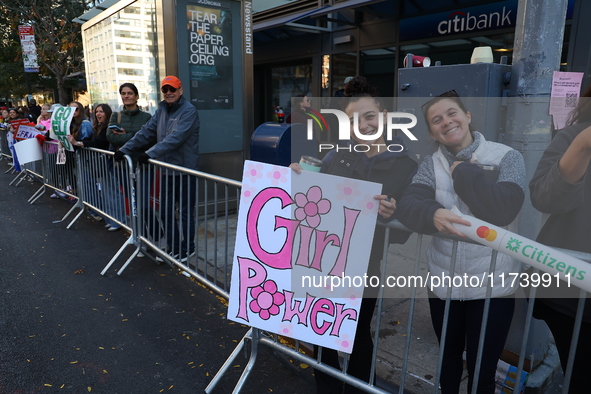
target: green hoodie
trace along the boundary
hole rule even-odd
[[[142,126],[150,120],[151,116],[149,113],[141,111],[138,107],[134,110],[123,109],[120,113],[116,112],[112,113],[109,123],[109,126],[116,125],[125,130],[126,134],[116,134],[109,128],[107,132],[107,139],[117,150],[133,137],[136,132],[140,130]]]

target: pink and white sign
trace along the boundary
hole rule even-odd
[[[379,202],[372,197],[382,193],[380,184],[306,171],[299,175],[288,168],[246,160],[244,168],[232,277],[228,317],[232,320],[268,331],[348,353],[352,351],[360,304],[364,288],[361,280],[366,274],[376,222]]]

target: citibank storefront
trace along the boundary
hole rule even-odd
[[[279,0],[270,0],[254,6],[254,49],[255,105],[255,125],[272,120],[275,107],[280,106],[288,114],[290,110],[290,98],[302,93],[328,101],[341,86],[348,75],[364,75],[377,88],[382,96],[397,96],[397,71],[407,54],[429,57],[432,63],[439,62],[443,65],[468,64],[475,46],[488,46],[492,48],[495,62],[501,62],[504,56],[511,65],[518,0],[491,1],[485,4],[481,1],[434,0],[430,1],[396,0],[369,1],[359,0],[346,0],[318,6],[318,2],[298,1],[281,5]],[[561,64],[562,71],[588,71],[589,40],[584,30],[584,15],[591,16],[591,7],[580,0],[569,0],[568,4]]]

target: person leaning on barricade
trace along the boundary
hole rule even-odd
[[[543,155],[529,185],[532,205],[541,212],[550,214],[536,240],[544,245],[591,253],[591,84],[582,95],[577,106],[570,115],[566,128],[557,133]],[[559,355],[563,371],[566,371],[578,303],[579,289],[573,286],[564,293],[557,293],[566,289],[561,285],[561,289],[538,287],[536,295],[533,316],[546,322],[552,332]],[[587,298],[584,310],[569,389],[570,393],[589,393],[589,379],[588,374],[591,369],[591,303]]]
[[[382,195],[373,196],[379,202],[378,221],[389,222],[395,218],[396,202],[402,195],[403,190],[411,181],[418,165],[408,155],[407,150],[392,152],[385,149],[380,150],[379,146],[385,146],[386,142],[382,134],[372,140],[360,140],[355,136],[353,123],[351,123],[349,147],[354,147],[361,143],[372,147],[369,151],[340,149],[331,151],[323,158],[320,172],[335,175],[383,184]],[[380,129],[379,117],[383,117],[383,123],[386,123],[387,111],[379,100],[377,92],[364,77],[356,76],[345,87],[344,97],[341,104],[348,118],[353,118],[355,112],[359,114],[359,132],[366,136],[374,134]],[[377,299],[377,289],[365,288],[355,336],[354,347],[350,357],[347,373],[367,382],[370,378],[373,353],[373,343],[371,331],[371,322]],[[380,263],[383,256],[385,228],[379,225],[375,230],[369,261],[367,277],[380,277]],[[365,392],[348,385],[343,389],[343,382],[320,371],[315,371],[317,393],[361,393]],[[335,368],[339,368],[338,354],[335,350],[323,348],[321,361]],[[411,233],[392,231],[390,240],[394,243],[405,243]],[[289,166],[297,173],[301,173],[302,169],[298,163],[293,163]],[[394,137],[393,141],[387,141],[403,146],[403,140],[399,137]]]
[[[454,90],[431,99],[423,106],[424,116],[431,137],[440,144],[434,155],[425,157],[412,183],[406,190],[398,205],[399,221],[412,230],[426,234],[440,232],[464,237],[452,224],[457,223],[470,226],[470,223],[451,212],[452,206],[456,206],[463,214],[473,216],[499,226],[515,229],[516,219],[524,200],[525,167],[523,158],[519,152],[505,145],[485,140],[482,134],[470,128],[471,116]],[[459,392],[463,369],[463,353],[465,348],[469,376],[467,392],[472,392],[481,325],[487,288],[485,283],[480,287],[470,287],[469,283],[451,287],[451,299],[440,381],[443,394]],[[489,312],[477,390],[479,394],[494,393],[496,368],[510,328],[515,305],[514,293],[516,288],[493,281]],[[451,277],[482,276],[490,270],[492,249],[484,246],[458,242],[455,270],[451,272],[453,241],[434,236],[427,252],[427,261],[431,277]],[[448,296],[448,282],[429,291],[429,303],[433,327],[440,342],[443,328],[445,301]],[[520,272],[520,263],[504,254],[498,254],[494,276]],[[498,168],[489,171],[482,168]]]
[[[183,88],[180,80],[174,76],[167,76],[162,80],[161,89],[164,99],[159,105],[154,115],[132,138],[115,153],[115,160],[122,160],[123,156],[147,149],[138,156],[138,161],[144,164],[153,159],[194,170],[198,170],[199,150],[199,118],[197,110],[192,104],[183,97]],[[196,197],[195,193],[196,177],[186,176],[174,171],[163,170],[164,174],[161,178],[160,207],[160,215],[165,224],[167,246],[166,251],[174,258],[184,263],[195,251],[195,207]],[[181,222],[177,225],[175,217],[175,204],[179,205]],[[179,225],[184,233],[182,239],[179,230]]]
[[[151,114],[145,112],[140,109],[137,103],[139,98],[139,93],[137,87],[132,83],[124,83],[119,88],[119,92],[123,105],[123,109],[117,112],[113,112],[109,121],[109,127],[107,131],[107,138],[111,145],[111,150],[115,152],[128,142],[141,128],[144,125],[150,120]],[[141,151],[132,152],[131,158],[135,163]]]
[[[110,143],[110,150],[116,152],[136,134],[151,118],[151,114],[142,111],[138,105],[139,95],[137,87],[132,83],[127,82],[120,85],[119,92],[123,105],[123,109],[112,114],[109,121],[109,126],[107,130],[107,138]],[[145,208],[143,210],[144,223],[148,225],[148,231],[150,235],[157,232],[151,229],[155,223],[152,211],[149,207],[149,202],[148,198],[152,185],[151,181],[153,177],[148,174],[144,173],[142,194],[145,198],[141,205]],[[120,180],[119,184],[113,192],[113,201],[120,199],[123,201],[124,196],[117,192],[122,188],[126,188],[125,183]],[[132,152],[130,156],[134,165],[137,163],[137,159],[141,151]],[[145,149],[152,147],[148,146]]]
[[[91,137],[93,132],[92,125],[86,118],[84,114],[84,106],[79,102],[75,101],[70,103],[70,107],[76,108],[70,124],[70,135],[68,138],[72,141],[82,141]],[[72,174],[76,174],[74,169],[76,161],[74,153],[66,150],[65,152],[66,156],[66,166],[69,166]],[[76,179],[69,179],[70,183],[66,186],[66,190],[76,195],[78,191],[76,189]],[[69,197],[68,199],[70,203],[75,203],[76,199],[73,197]],[[95,215],[91,212],[90,212],[93,219]],[[74,147],[78,145],[73,142]],[[96,219],[101,220],[97,217]]]
[[[115,198],[118,192],[117,188],[113,179],[112,171],[106,171],[110,160],[101,155],[98,161],[91,162],[104,167],[102,168],[88,168],[83,172],[88,179],[82,184],[87,188],[88,196],[99,196],[92,202],[99,205],[97,208],[104,210],[110,210],[115,219],[121,223],[125,223],[125,217],[123,209],[123,200]],[[76,141],[72,135],[67,136],[70,143],[75,146],[80,147],[94,148],[104,150],[109,150],[109,142],[107,139],[107,130],[108,120],[111,116],[112,110],[108,104],[99,104],[95,106],[93,117],[94,122],[92,126],[92,134],[87,138]],[[106,228],[110,231],[116,231],[122,228],[120,224],[106,216],[100,215],[89,209],[89,214],[96,220],[104,219],[106,223]],[[99,190],[93,187],[98,184]]]

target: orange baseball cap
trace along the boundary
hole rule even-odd
[[[181,81],[176,77],[174,76],[166,76],[162,81],[161,85],[162,87],[166,85],[170,86],[177,89],[181,87],[182,87]]]

